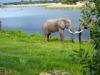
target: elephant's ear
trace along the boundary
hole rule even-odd
[[[62,29],[65,29],[65,22],[61,20],[58,20],[57,23],[58,27]]]

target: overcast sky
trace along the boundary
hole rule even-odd
[[[18,2],[22,0],[20,0],[0,0],[0,2],[4,3],[11,2]],[[37,0],[31,0],[34,1],[39,1]],[[24,1],[29,1],[27,0],[23,0]]]

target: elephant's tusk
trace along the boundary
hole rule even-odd
[[[77,31],[73,34],[77,34],[83,32],[83,30],[79,31]]]
[[[68,31],[72,34],[74,34],[69,28]]]

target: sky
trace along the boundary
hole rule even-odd
[[[0,0],[1,3],[5,3],[12,2],[19,2],[21,0]]]
[[[1,3],[5,3],[12,2],[18,2],[22,0],[0,0]],[[37,0],[31,0],[34,1],[39,1]],[[23,0],[26,1],[28,0]]]

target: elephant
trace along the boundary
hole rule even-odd
[[[77,34],[78,32],[79,36],[79,41],[81,44],[81,34],[84,30],[85,29],[89,28],[88,27],[85,23],[81,23],[79,27],[78,31],[77,31],[73,34]]]
[[[72,27],[72,23],[70,19],[50,19],[46,21],[43,26],[43,30],[45,35],[45,40],[48,41],[49,41],[49,36],[50,38],[51,33],[58,32],[59,32],[60,36],[60,41],[63,42],[64,42],[64,29],[68,29],[71,34],[73,34]]]
[[[78,32],[77,30],[74,34],[80,33],[84,31],[84,29],[88,29],[90,26],[91,25],[95,25],[96,24],[96,20],[94,19],[90,19],[86,22],[82,22],[82,21],[83,20],[79,20],[83,23],[81,23],[79,26]]]
[[[83,30],[88,28],[88,27],[85,23],[81,23],[79,26],[78,32],[77,30],[74,34],[80,33],[84,31]]]
[[[77,34],[78,32],[79,35],[79,42],[81,42],[81,33],[85,30],[83,29],[87,29],[91,26],[89,25],[95,25],[97,21],[94,19],[90,19],[86,22],[82,22],[83,21],[81,20],[80,20],[82,23],[79,25],[79,27],[78,31],[77,31],[73,34]]]

